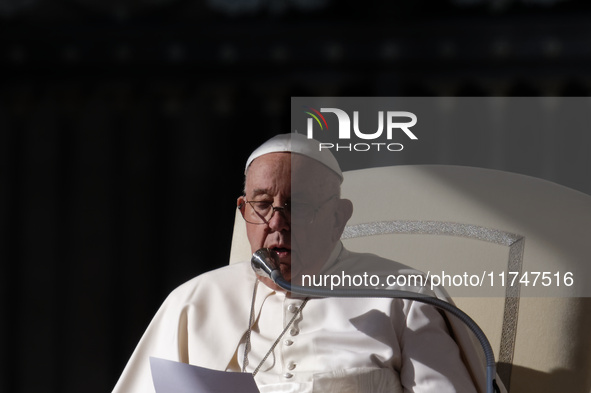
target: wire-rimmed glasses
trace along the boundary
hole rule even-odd
[[[245,196],[243,196],[243,202],[238,206],[245,221],[256,225],[268,224],[276,211],[280,211],[289,222],[311,224],[313,223],[319,210],[330,201],[339,195],[333,195],[316,206],[308,203],[294,202],[296,201],[286,202],[280,206],[274,206],[272,201],[247,201]]]

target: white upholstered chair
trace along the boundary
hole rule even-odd
[[[454,276],[469,273],[494,282],[491,288],[473,288],[457,282],[445,286],[457,305],[474,319],[486,333],[495,351],[499,375],[510,392],[525,393],[548,393],[552,392],[591,393],[591,297],[581,287],[591,276],[591,196],[540,179],[500,171],[459,166],[423,165],[386,167],[346,172],[342,192],[343,197],[353,200],[354,213],[343,235],[344,246],[354,251],[371,252],[433,274]],[[237,212],[230,261],[250,259],[250,249],[245,235],[243,222]],[[512,287],[507,285],[512,276],[506,272],[519,272],[519,278],[528,272],[529,284]],[[549,272],[552,283],[545,288],[540,280],[533,287],[533,272]],[[565,272],[571,272],[576,285],[565,287]],[[501,285],[501,274],[505,274],[505,286]]]

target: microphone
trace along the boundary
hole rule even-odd
[[[491,345],[483,331],[471,317],[457,307],[445,301],[435,297],[409,291],[381,289],[331,289],[315,288],[293,285],[284,279],[279,268],[278,255],[268,248],[263,248],[256,251],[251,258],[251,265],[256,274],[273,280],[279,287],[291,292],[314,297],[375,298],[401,298],[425,303],[446,311],[459,318],[474,334],[479,341],[484,351],[486,362],[486,393],[501,392],[494,377],[496,374],[496,367],[494,355]]]
[[[266,278],[271,278],[274,282],[281,281],[285,284],[291,285],[289,282],[285,281],[280,271],[278,258],[276,253],[267,248],[262,248],[254,253],[251,259],[251,265],[256,274]]]

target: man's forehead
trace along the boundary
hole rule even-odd
[[[245,185],[245,191],[257,194],[276,194],[279,190],[283,193],[288,192],[291,185],[291,159],[289,153],[271,153],[257,158],[250,165],[246,174]]]
[[[339,185],[339,178],[333,171],[317,161],[306,156],[284,152],[270,153],[257,158],[252,162],[247,172],[246,185],[250,194],[257,195],[273,195],[279,192],[290,194],[293,199],[308,199],[315,194],[324,195],[324,189],[331,185]]]

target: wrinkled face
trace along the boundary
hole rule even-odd
[[[254,224],[246,222],[247,235],[253,252],[261,248],[270,248],[278,254],[281,272],[287,281],[303,273],[312,274],[320,270],[335,246],[351,213],[350,201],[338,199],[338,182],[335,174],[321,164],[307,157],[285,153],[270,153],[257,158],[251,164],[247,173],[245,187],[245,197],[238,198],[238,206],[243,205],[241,211],[246,219],[251,212],[250,207],[243,204],[244,200],[272,202],[273,206],[279,207],[289,203],[292,207],[290,216],[280,209],[274,212],[266,224]],[[277,288],[268,278],[261,280],[271,287]],[[300,213],[305,210],[306,219],[302,221]],[[312,224],[308,217],[314,218]]]

